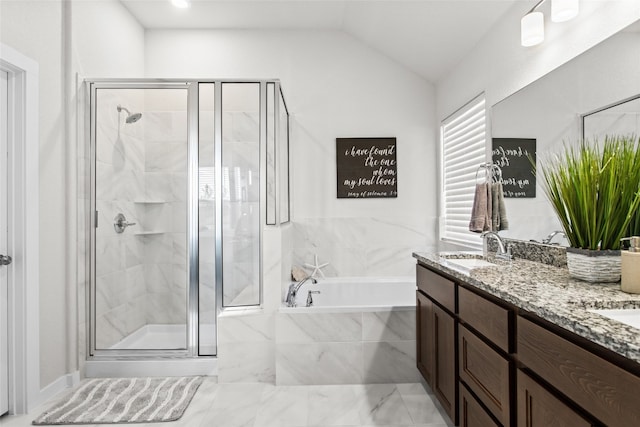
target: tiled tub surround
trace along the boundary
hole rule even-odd
[[[324,293],[314,295],[314,306],[290,308],[282,307],[276,315],[276,383],[288,385],[315,384],[357,384],[401,382],[415,382],[419,379],[415,358],[415,281],[411,279],[388,280],[359,278],[338,279],[319,279],[318,284],[301,288],[300,300],[306,299],[306,291],[310,289],[319,290]]]
[[[592,308],[640,308],[640,295],[628,294],[621,291],[619,284],[592,284],[570,278],[567,269],[516,258],[510,262],[497,261],[497,266],[478,268],[466,274],[447,264],[445,257],[448,253],[413,253],[414,257],[423,264],[446,273],[520,308],[533,313],[541,318],[578,335],[633,361],[640,363],[640,330],[634,328],[588,311]]]
[[[361,311],[355,312],[315,313],[287,312],[287,308],[276,314],[276,384],[289,385],[316,384],[350,384],[404,382],[415,382],[419,380],[415,357],[415,306],[384,311]]]
[[[298,214],[292,224],[292,265],[302,265],[313,262],[315,254],[321,263],[331,263],[322,271],[326,277],[377,277],[414,276],[414,263],[406,254],[416,251],[436,251],[435,246],[426,245],[425,242],[431,242],[431,230],[423,215],[392,217],[389,212],[387,216],[376,216],[300,218]]]

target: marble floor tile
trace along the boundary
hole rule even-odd
[[[362,345],[358,343],[340,343],[315,343],[305,344],[283,343],[277,345],[276,354],[276,380],[279,385],[286,385],[321,384],[325,385],[338,384],[357,384],[362,383],[363,376],[362,367]]]
[[[359,399],[356,393],[356,386],[342,385],[328,385],[326,386],[310,386],[308,398],[309,400],[309,413],[307,426],[355,426],[359,425]]]
[[[244,383],[218,384],[215,377],[205,379],[182,418],[174,422],[162,423],[162,427],[204,427],[213,426],[236,427],[444,427],[449,426],[439,413],[432,397],[420,383],[394,384],[303,386],[279,386],[261,383]],[[27,427],[41,413],[67,393],[62,393],[25,415],[0,417],[0,427]],[[158,423],[135,425],[139,427],[159,427]],[[85,427],[100,427],[101,425],[85,425]]]
[[[308,415],[308,386],[279,386],[265,385],[260,406],[254,426],[259,427],[285,427],[306,426]]]
[[[217,377],[210,377],[205,379],[198,389],[192,400],[181,418],[174,423],[176,427],[193,427],[203,425],[203,420],[211,408],[218,390]]]
[[[409,425],[413,424],[411,417],[395,385],[396,384],[372,384],[362,386],[360,390],[360,397],[359,410],[360,422],[364,425],[372,424],[373,425]]]
[[[228,427],[249,427],[254,426],[256,418],[262,397],[265,385],[261,384],[219,384],[210,409],[202,419],[201,426],[218,425]]]

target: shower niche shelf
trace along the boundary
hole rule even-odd
[[[143,200],[135,200],[134,203],[137,204],[163,204],[168,203],[167,201],[158,199],[147,199]]]
[[[167,233],[166,231],[160,230],[152,230],[148,231],[144,231],[136,232],[133,234],[136,236],[143,236],[158,235]]]

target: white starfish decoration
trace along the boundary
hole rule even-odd
[[[314,264],[305,263],[304,266],[313,269],[312,273],[310,275],[312,278],[317,274],[324,278],[324,274],[321,269],[329,265],[329,263],[328,262],[321,264],[318,263],[318,258],[317,254],[314,254]]]

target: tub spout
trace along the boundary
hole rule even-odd
[[[297,283],[293,283],[289,286],[285,302],[286,302],[287,307],[296,307],[296,297],[299,290],[301,286],[309,280],[314,284],[318,283],[316,279],[310,276],[309,276]]]

